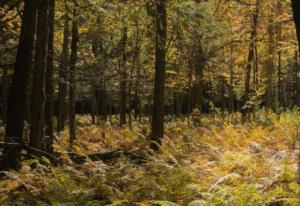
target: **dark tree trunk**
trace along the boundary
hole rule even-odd
[[[121,47],[121,52],[122,56],[120,68],[121,75],[120,84],[120,126],[126,124],[127,105],[127,77],[126,66],[127,56],[126,52],[127,36],[127,30],[126,26],[123,30],[122,34]]]
[[[166,47],[167,25],[167,15],[166,8],[167,0],[157,0],[156,27],[156,43],[155,66],[155,80],[153,101],[152,128],[151,141],[152,139],[151,148],[155,150],[158,150],[161,143],[163,137],[164,121],[164,96],[165,92],[166,70],[166,59],[165,61],[166,53]]]
[[[232,113],[233,113],[235,109],[234,106],[234,89],[233,91],[234,84],[233,86],[234,82],[234,63],[233,50],[233,46],[232,44],[230,50],[230,54],[229,71],[229,76],[230,74],[229,81],[229,112]]]
[[[297,38],[299,45],[299,51],[300,49],[300,1],[298,0],[292,0],[292,3],[293,15],[296,28]]]
[[[45,118],[44,114],[45,104],[45,76],[47,56],[47,50],[48,28],[48,0],[43,0],[39,2],[38,11],[37,32],[35,59],[34,76],[33,83],[31,115],[30,141],[30,146],[39,149],[44,149],[44,135],[45,137],[44,128],[44,122]]]
[[[73,12],[74,16],[73,18],[72,33],[71,51],[70,62],[70,80],[69,99],[69,125],[70,139],[70,143],[73,143],[76,138],[76,124],[75,117],[76,119],[75,108],[75,94],[76,90],[75,85],[76,67],[77,57],[78,43],[79,39],[78,28],[76,17],[76,11]]]
[[[226,89],[225,78],[226,77],[222,76],[220,78],[220,87],[221,85],[220,91],[221,109],[222,116],[224,119],[226,105],[225,96]]]
[[[97,87],[93,82],[93,85],[91,87],[91,110],[92,124],[96,124],[97,108],[97,102],[96,98],[97,100],[96,95]]]
[[[293,95],[292,102],[293,106],[296,106],[297,104],[297,91],[298,79],[297,75],[298,65],[298,50],[299,52],[298,48],[295,52],[294,57],[294,61],[293,76]]]
[[[300,52],[300,1],[298,0],[292,0],[292,5],[294,20],[296,28],[298,42],[299,50]],[[300,175],[298,178],[298,183],[300,183]],[[298,166],[300,166],[300,156],[299,159]],[[300,173],[300,167],[298,167],[299,168],[298,170],[299,175]]]
[[[299,47],[299,52],[300,50],[300,4],[299,0],[292,0],[292,5],[294,21],[295,22],[297,38]],[[298,61],[296,61],[295,66],[296,67],[295,69],[296,87],[296,103],[299,107],[300,103],[300,98],[299,79],[298,75],[299,71]]]
[[[62,131],[65,127],[66,115],[67,117],[66,105],[68,105],[67,98],[66,99],[67,95],[68,88],[67,84],[68,78],[68,66],[69,60],[68,62],[69,50],[69,38],[70,34],[69,27],[69,18],[68,13],[67,2],[65,2],[65,6],[64,27],[64,36],[62,50],[60,64],[60,68],[59,72],[60,78],[59,88],[58,101],[58,107],[57,126],[57,130],[58,132]]]
[[[46,80],[46,84],[45,88],[46,92],[45,113],[45,124],[46,128],[45,133],[46,131],[45,147],[49,152],[53,152],[53,141],[54,137],[53,130],[53,125],[54,103],[54,85],[53,80],[54,64],[53,60],[54,56],[54,28],[55,6],[55,0],[49,0],[49,14],[48,25],[49,29],[48,40],[48,50],[47,59]]]
[[[23,139],[23,130],[26,107],[26,89],[28,82],[29,77],[32,63],[32,55],[34,40],[34,36],[36,23],[37,1],[35,0],[25,0],[24,5],[24,10],[23,14],[21,31],[16,61],[15,66],[15,71],[8,101],[7,123],[6,128],[6,135],[5,142],[15,142],[22,143]],[[3,152],[2,163],[2,169],[18,169],[20,165],[19,162],[19,158],[20,148],[5,148]]]
[[[282,75],[282,53],[281,49],[282,33],[282,23],[280,22],[278,22],[276,26],[276,32],[277,36],[276,41],[278,63],[277,72],[277,79],[278,83],[277,88],[277,105],[279,108],[283,108],[284,106],[283,92]],[[282,15],[282,2],[280,1],[277,2],[276,11],[276,15],[278,16]]]
[[[274,107],[274,100],[273,83],[274,63],[275,42],[274,39],[274,28],[273,23],[274,23],[272,19],[274,17],[270,17],[268,24],[269,24],[268,27],[268,51],[267,55],[268,57],[266,61],[266,67],[265,65],[266,73],[266,99],[267,106],[269,109],[273,109]]]
[[[250,83],[251,73],[251,69],[253,66],[254,61],[255,57],[255,41],[257,34],[257,29],[259,13],[259,1],[261,0],[257,0],[255,13],[253,14],[252,23],[252,30],[250,35],[250,39],[249,50],[246,68],[245,71],[245,83],[244,87],[243,106],[242,111],[243,121],[247,120],[246,119],[246,116],[249,111],[249,109],[247,105],[246,105],[249,100],[250,96]]]
[[[7,95],[8,79],[8,68],[6,67],[3,68],[2,86],[2,120],[4,124],[5,125],[7,117],[7,97],[8,93]]]

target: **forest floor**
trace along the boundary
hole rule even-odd
[[[260,112],[253,121],[246,124],[241,124],[236,115],[231,116],[229,124],[226,120],[209,117],[203,119],[203,127],[187,126],[187,119],[174,119],[170,118],[166,125],[163,147],[159,153],[153,154],[147,149],[148,142],[147,135],[150,131],[150,125],[133,122],[132,129],[126,127],[122,128],[105,123],[101,125],[90,125],[88,117],[80,117],[78,121],[78,139],[71,149],[67,142],[67,130],[58,136],[55,145],[55,150],[61,154],[65,164],[55,167],[45,158],[23,161],[23,168],[18,172],[1,172],[0,191],[0,205],[68,205],[72,206],[93,205],[97,206],[106,205],[172,206],[181,205],[195,206],[226,205],[230,206],[293,205],[300,205],[300,187],[297,183],[298,173],[300,112],[293,112],[281,113],[280,117],[266,112]],[[118,155],[113,155],[103,161],[88,160],[79,164],[72,161],[69,155],[71,151],[83,156],[93,153],[117,151]]]

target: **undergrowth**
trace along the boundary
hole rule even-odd
[[[86,205],[137,206],[157,205],[165,206],[180,205],[197,206],[232,205],[237,206],[288,205],[295,206],[300,205],[300,187],[298,183],[299,128],[300,124],[300,111],[294,110],[277,115],[266,111],[258,111],[252,121],[245,124],[240,124],[238,113],[229,117],[204,117],[202,126],[187,125],[187,119],[174,119],[170,118],[166,125],[164,142],[161,151],[153,154],[148,149],[148,143],[149,125],[145,123],[133,122],[132,129],[126,127],[120,128],[108,122],[101,125],[89,125],[87,117],[79,117],[78,139],[71,149],[67,142],[67,130],[56,137],[55,150],[62,154],[66,164],[54,168],[45,157],[38,160],[24,160],[20,172],[8,171],[1,172],[0,191],[0,206],[52,205],[57,206],[66,205],[79,206]],[[66,153],[72,151],[84,155],[92,153],[112,151],[118,149],[145,157],[142,161],[134,160],[125,155],[106,162],[90,160],[80,165],[74,163]]]

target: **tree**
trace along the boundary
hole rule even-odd
[[[298,0],[292,0],[292,5],[293,13],[294,21],[296,29],[297,38],[299,45],[299,51],[300,49],[300,1]]]
[[[53,152],[53,148],[52,147],[54,135],[53,133],[53,129],[54,99],[54,84],[53,80],[54,66],[54,28],[55,6],[55,0],[49,0],[49,11],[48,26],[49,30],[48,35],[48,47],[47,58],[46,79],[46,84],[45,89],[46,93],[45,112],[45,127],[46,125],[45,133],[46,131],[45,147],[49,152]]]
[[[23,132],[24,122],[26,107],[26,89],[28,82],[29,77],[32,64],[32,60],[35,29],[36,23],[36,17],[38,0],[24,0],[24,9],[22,21],[21,33],[20,35],[18,49],[15,66],[15,71],[11,87],[11,89],[8,101],[7,120],[6,133],[5,142],[16,142],[21,144],[23,141]],[[3,152],[2,163],[2,169],[18,169],[20,165],[19,163],[20,153],[20,148],[10,148],[6,147]]]
[[[126,66],[127,56],[126,52],[127,38],[128,40],[127,33],[127,27],[124,27],[122,31],[121,46],[120,50],[121,55],[120,70],[121,75],[120,76],[120,124],[121,126],[125,124],[126,124],[127,104],[127,77]]]
[[[75,82],[76,70],[77,54],[79,37],[78,30],[78,26],[76,14],[77,14],[76,9],[74,9],[73,13],[72,34],[71,48],[70,65],[70,75],[69,102],[69,125],[70,139],[70,143],[73,143],[76,138],[76,120],[75,107],[75,103],[76,95],[75,97],[76,87]]]
[[[259,14],[259,10],[260,0],[256,0],[256,8],[252,17],[252,26],[251,30],[249,47],[247,63],[245,71],[245,83],[244,87],[243,106],[242,113],[243,117],[243,121],[245,121],[246,117],[247,114],[249,109],[247,103],[249,101],[250,97],[250,86],[251,70],[252,66],[253,68],[253,64],[255,57],[255,40],[257,36],[257,31]]]
[[[31,117],[30,140],[30,146],[39,149],[44,149],[44,140],[45,136],[44,129],[45,116],[44,118],[45,110],[45,77],[47,58],[48,24],[48,0],[43,0],[39,2],[38,10],[37,31],[37,35],[35,47],[36,51],[35,52],[35,62],[33,82],[32,100]]]
[[[69,27],[69,22],[68,9],[67,0],[63,3],[65,4],[64,25],[63,42],[61,55],[60,64],[59,76],[60,76],[59,88],[58,99],[58,105],[57,126],[57,131],[59,132],[63,130],[65,126],[65,124],[67,113],[66,109],[67,101],[67,93],[68,89],[67,84],[68,79],[69,49],[69,38],[70,34]]]
[[[162,140],[163,136],[164,123],[165,101],[164,103],[165,97],[165,92],[166,70],[166,48],[167,26],[167,15],[166,8],[167,0],[157,0],[156,21],[156,40],[155,44],[156,48],[155,55],[155,80],[153,100],[152,126],[151,141],[152,139],[151,148],[155,150],[158,150]]]

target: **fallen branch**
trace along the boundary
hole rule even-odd
[[[18,149],[22,149],[27,151],[28,154],[32,153],[38,156],[43,156],[49,159],[52,164],[57,165],[63,162],[57,157],[55,155],[43,150],[38,149],[33,147],[31,147],[27,144],[23,144],[14,142],[0,142],[0,148]]]
[[[145,156],[140,154],[136,154],[133,152],[129,152],[118,149],[110,152],[99,153],[95,153],[86,155],[82,155],[72,152],[68,153],[69,156],[71,160],[77,164],[82,164],[88,161],[97,161],[102,160],[100,161],[106,162],[119,158],[122,156],[127,156],[129,159],[137,161],[142,162],[146,160]],[[56,157],[56,155],[43,150],[32,147],[31,147],[27,144],[23,144],[12,142],[0,142],[0,148],[5,148],[16,149],[20,146],[19,150],[20,149],[26,150],[28,155],[33,154],[37,156],[43,156],[49,159],[52,164],[55,165],[63,164],[63,161],[57,156],[62,156],[58,153]]]
[[[146,157],[143,155],[136,154],[132,152],[123,151],[123,150],[118,149],[110,152],[100,153],[96,153],[85,155],[79,155],[76,153],[70,153],[68,154],[73,162],[77,163],[78,164],[82,164],[88,161],[88,160],[93,161],[98,161],[100,160],[104,162],[112,161],[113,160],[122,157],[120,156],[125,156],[132,160],[142,162],[146,160]]]

